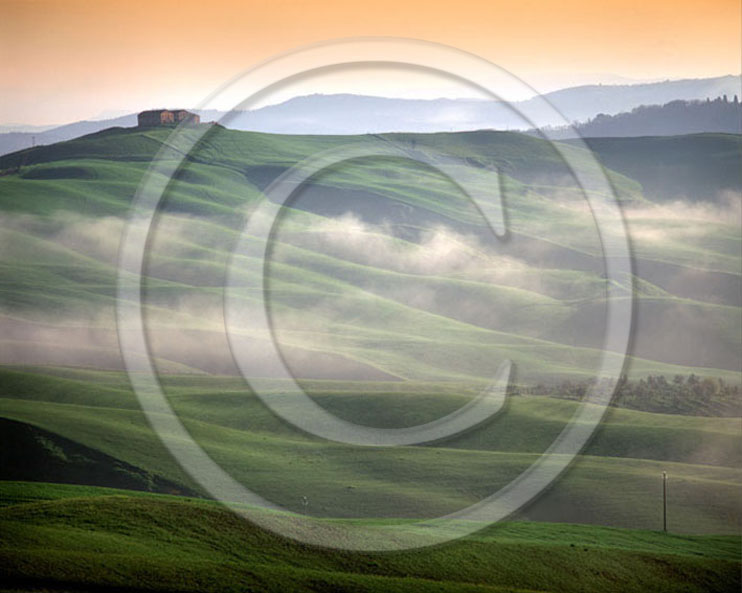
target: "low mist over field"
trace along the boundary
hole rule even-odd
[[[350,165],[300,191],[277,224],[266,269],[273,334],[283,348],[287,363],[300,377],[356,379],[486,381],[503,358],[514,359],[524,382],[590,375],[603,340],[605,281],[597,228],[580,190],[534,157],[519,164],[506,178],[504,195],[510,231],[505,241],[498,240],[465,195],[438,174],[399,162]],[[638,317],[633,354],[642,361],[629,368],[632,374],[683,372],[679,365],[733,371],[739,321],[734,294],[739,285],[737,250],[740,209],[738,196],[731,187],[706,200],[651,203],[637,195],[622,206],[635,258]],[[116,261],[127,219],[101,203],[100,214],[91,218],[65,208],[36,213],[9,212],[3,217],[2,246],[7,267],[33,255],[34,266],[13,280],[12,297],[5,302],[3,361],[15,364],[79,364],[121,369],[115,326]],[[147,262],[147,319],[153,353],[163,371],[236,373],[224,329],[223,290],[229,258],[250,211],[252,173],[237,183],[247,200],[235,210],[237,217],[198,212],[200,199],[219,196],[206,187],[219,167],[188,164],[165,202],[166,209],[152,229]],[[124,180],[125,165],[106,173],[90,160],[78,167],[62,161],[54,167],[40,162],[2,181],[43,192],[50,183],[76,191],[103,187],[106,177]],[[421,180],[451,202],[441,207],[413,201],[396,189]],[[32,288],[37,281],[45,282],[45,297]],[[136,188],[134,176],[122,187]],[[517,180],[540,180],[529,186]],[[370,193],[357,184],[378,188]],[[548,177],[559,185],[543,185]]]

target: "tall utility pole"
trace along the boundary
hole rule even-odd
[[[667,472],[663,471],[662,475],[663,479],[663,531],[667,534]]]

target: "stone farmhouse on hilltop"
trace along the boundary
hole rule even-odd
[[[186,110],[180,109],[158,109],[140,112],[138,115],[138,126],[143,127],[156,126],[172,124],[178,124],[182,122],[186,122],[192,124],[200,124],[200,116]]]

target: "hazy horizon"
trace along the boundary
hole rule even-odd
[[[422,88],[418,90],[400,87],[380,93],[373,87],[352,91],[342,84],[338,87],[316,85],[314,80],[305,85],[301,85],[293,91],[273,94],[247,111],[256,111],[264,107],[284,104],[294,99],[315,96],[325,96],[348,95],[385,99],[433,101],[437,100],[470,101],[487,101],[492,100],[472,92],[466,93],[467,89],[460,86]],[[88,115],[73,119],[53,122],[23,121],[10,121],[0,120],[0,127],[7,128],[1,132],[39,132],[81,121],[102,121],[114,119],[149,109],[174,108],[199,109],[198,105],[191,105],[173,98],[165,104],[149,103],[142,103],[130,108],[112,109],[102,110],[93,115]],[[713,79],[742,75],[726,73],[713,76],[641,79],[632,79],[613,74],[596,74],[595,78],[577,84],[539,88],[539,94],[546,94],[583,87],[599,86],[612,87],[646,85],[655,83]],[[538,95],[534,93],[517,100],[524,101]],[[228,112],[232,107],[225,105],[222,111]]]

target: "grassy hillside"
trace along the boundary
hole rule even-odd
[[[387,159],[358,162],[323,174],[299,192],[279,224],[269,266],[274,331],[292,369],[299,377],[483,382],[490,376],[493,361],[511,358],[528,380],[590,377],[597,365],[605,312],[600,239],[554,148],[542,140],[515,133],[473,132],[460,134],[394,135],[386,137],[406,147],[454,154],[473,166],[470,183],[485,190],[492,185],[490,166],[501,170],[511,238],[505,242],[495,241],[476,208],[448,179],[425,167]],[[0,206],[10,218],[3,228],[0,268],[4,362],[121,367],[113,325],[117,247],[129,205],[148,163],[167,138],[169,129],[112,129],[64,143],[32,149],[0,158]],[[346,137],[273,136],[214,128],[203,138],[169,188],[153,236],[146,291],[154,353],[161,371],[194,370],[235,374],[223,337],[223,325],[213,312],[220,306],[226,265],[247,212],[266,183],[302,157],[349,141]],[[738,305],[740,240],[733,220],[703,221],[689,237],[686,226],[647,206],[636,181],[610,172],[611,179],[632,212],[628,225],[636,258],[637,325],[647,329],[637,334],[630,371],[633,376],[684,374],[688,365],[736,383],[742,319]],[[714,151],[729,151],[730,138],[713,136]],[[343,244],[331,240],[337,229],[356,233]],[[430,257],[444,257],[443,267],[430,274]],[[187,350],[182,344],[209,344],[205,351]],[[379,137],[357,137],[354,142],[379,142]],[[588,158],[575,147],[575,159]]]
[[[195,439],[227,470],[259,492],[285,506],[300,510],[303,495],[311,501],[309,511],[320,516],[416,517],[449,512],[470,504],[509,481],[538,458],[570,418],[575,402],[534,397],[512,397],[506,412],[490,424],[433,447],[405,447],[382,451],[349,447],[312,438],[278,420],[234,379],[207,382],[173,375],[166,384],[169,399]],[[524,512],[523,516],[540,520],[597,523],[636,528],[657,525],[659,477],[664,470],[671,474],[671,525],[675,531],[691,533],[737,533],[741,516],[737,495],[740,485],[739,419],[673,416],[612,409],[603,427],[562,481]],[[202,491],[178,467],[149,428],[121,375],[75,374],[75,379],[6,371],[0,416],[24,422],[139,468],[139,472],[185,490]],[[416,392],[371,392],[365,397],[357,395],[363,390],[339,391],[318,383],[313,390],[322,405],[348,420],[385,427],[410,425],[432,420],[465,403],[466,397],[447,386],[421,385]],[[36,479],[46,479],[41,471]]]
[[[13,536],[14,548],[0,547],[0,565],[5,576],[4,587],[47,591],[86,590],[103,586],[142,590],[239,591],[478,591],[654,591],[725,592],[739,587],[739,539],[735,537],[682,537],[647,531],[637,532],[604,528],[528,523],[513,523],[496,527],[471,538],[437,548],[390,554],[350,554],[298,546],[255,528],[216,505],[152,495],[134,497],[117,491],[40,485],[34,489],[35,502],[14,501],[0,511],[0,526],[5,534]],[[20,484],[7,484],[0,487],[0,497],[13,497]]]
[[[584,141],[597,154],[604,165],[639,182],[647,196],[656,199],[673,201],[680,199],[720,201],[724,191],[738,195],[742,184],[742,176],[739,165],[742,158],[742,137],[738,134],[714,134],[707,133],[678,136],[658,136],[618,138],[588,138]]]
[[[205,490],[175,462],[146,421],[124,371],[118,339],[130,327],[115,327],[117,254],[133,197],[152,157],[167,142],[168,129],[112,129],[74,140],[0,157],[0,427],[3,431],[0,494],[0,565],[6,590],[70,591],[111,590],[454,591],[738,591],[741,478],[740,418],[712,416],[726,407],[709,385],[738,385],[742,324],[739,299],[741,238],[733,212],[716,204],[656,203],[637,162],[657,149],[652,138],[625,147],[609,176],[623,205],[635,260],[635,278],[613,278],[620,299],[635,299],[636,331],[625,372],[636,389],[624,399],[636,409],[612,408],[589,444],[559,481],[505,524],[441,548],[389,555],[359,555],[299,546],[252,527],[205,498]],[[191,435],[215,462],[254,491],[291,511],[339,520],[400,522],[448,513],[470,505],[507,484],[536,461],[569,421],[579,404],[564,397],[595,374],[603,343],[606,283],[601,238],[568,169],[547,142],[521,134],[490,132],[352,138],[361,143],[394,141],[417,151],[454,154],[470,166],[468,183],[492,207],[492,184],[500,181],[509,233],[504,241],[495,238],[480,212],[452,180],[428,167],[388,157],[354,162],[323,172],[297,191],[274,229],[267,263],[250,254],[230,256],[265,185],[298,161],[326,148],[344,146],[348,137],[273,136],[212,127],[169,184],[149,240],[142,295],[150,350],[167,398]],[[248,377],[265,377],[269,398],[286,392],[261,353],[274,338],[287,365],[313,400],[343,419],[371,426],[402,427],[428,422],[460,408],[484,388],[504,357],[513,361],[517,386],[500,415],[473,430],[428,447],[354,448],[310,436],[272,415],[240,377],[225,333],[224,282],[230,261],[237,284],[246,288],[234,303],[249,313],[258,295],[254,279],[264,272],[270,333],[247,323],[232,330],[253,348],[246,361]],[[693,374],[699,402],[676,407],[654,378]],[[661,152],[675,170],[692,161],[699,147],[680,137]],[[735,139],[712,135],[698,140],[717,163],[729,161]],[[668,472],[668,527],[674,535],[661,534],[661,472]],[[732,178],[708,175],[709,191]],[[578,161],[590,155],[568,146]]]

